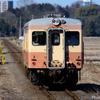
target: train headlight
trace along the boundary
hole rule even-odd
[[[57,25],[61,24],[61,20],[60,20],[56,18],[55,17],[52,21],[53,24],[57,26]]]
[[[53,24],[57,26],[58,25],[62,24],[66,24],[66,21],[63,19],[61,20],[57,18],[54,18],[52,21]]]

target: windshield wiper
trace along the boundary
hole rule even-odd
[[[67,40],[72,47],[73,47],[73,46],[69,40]]]

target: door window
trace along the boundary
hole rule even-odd
[[[58,33],[53,33],[52,36],[52,45],[59,45],[60,43],[60,34]]]

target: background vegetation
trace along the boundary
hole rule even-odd
[[[19,19],[21,15],[22,19],[22,27],[23,27],[25,23],[33,18],[40,18],[47,14],[54,13],[60,13],[62,16],[63,18],[64,14],[67,18],[76,18],[82,21],[82,22],[84,26],[83,31],[83,35],[86,36],[100,36],[100,5],[93,4],[93,5],[87,7],[83,6],[82,7],[82,2],[80,1],[78,1],[74,3],[70,6],[66,5],[66,7],[62,7],[59,5],[53,4],[55,5],[48,4],[50,3],[37,4],[33,2],[32,3],[28,0],[29,4],[27,4],[27,2],[22,3],[23,5],[18,8],[13,9],[11,8],[7,9],[9,10],[5,12],[0,14],[0,36],[18,36],[19,32]]]

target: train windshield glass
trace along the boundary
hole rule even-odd
[[[60,43],[60,34],[58,33],[53,33],[52,36],[52,45],[59,45]]]
[[[42,32],[38,31],[39,32],[33,32],[32,35],[32,43],[34,46],[39,45],[46,45],[46,32]]]
[[[71,46],[75,45],[77,45],[75,46],[79,45],[79,32],[75,31],[67,31],[65,34],[65,41],[66,45],[73,45]]]

